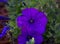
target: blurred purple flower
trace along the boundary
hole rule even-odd
[[[18,37],[18,44],[26,44],[26,41],[33,37],[34,37],[35,43],[36,44],[41,44],[43,41],[43,36],[41,36],[45,33],[46,29],[45,30],[46,26],[46,25],[48,21],[48,20],[45,14],[43,13],[45,12],[41,12],[34,8],[26,8],[22,10],[22,15],[17,17],[16,21],[17,25],[21,30],[21,33]]]
[[[8,5],[8,0],[0,0],[0,2],[2,2]]]
[[[0,37],[1,39],[4,35],[5,37],[5,33],[6,34],[9,29],[10,31],[10,27],[8,26],[3,26],[5,27],[1,30],[3,30],[1,34],[0,33]]]
[[[0,20],[10,20],[10,18],[9,17],[1,16],[0,15]]]

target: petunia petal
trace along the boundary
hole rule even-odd
[[[26,37],[22,35],[19,35],[18,38],[18,44],[26,44]]]
[[[37,15],[38,11],[39,12],[37,9],[34,8],[26,8],[22,10],[22,15],[24,15],[29,18],[31,17],[35,17],[33,16]]]
[[[24,16],[18,16],[16,19],[16,23],[19,28],[25,25],[27,21],[27,18]]]
[[[48,20],[45,14],[41,13],[39,13],[35,19],[37,20],[35,20],[36,24],[35,22],[35,28],[34,28],[37,33],[44,34],[46,30],[46,27]]]
[[[43,36],[39,35],[35,35],[34,38],[35,42],[34,40],[34,44],[42,44],[42,43],[44,39],[43,40]]]

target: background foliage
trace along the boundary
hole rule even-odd
[[[13,33],[13,37],[16,38],[17,38],[18,34],[20,33],[20,29],[18,29],[18,27],[16,25],[16,21],[15,20],[18,15],[21,15],[22,8],[23,9],[27,7],[32,7],[37,8],[37,9],[46,13],[49,20],[48,24],[47,25],[46,33],[44,35],[45,41],[44,39],[44,44],[60,44],[60,8],[58,8],[58,6],[55,1],[56,0],[9,0],[9,4],[8,8],[9,12],[9,16],[11,19],[9,23],[9,25],[13,27],[14,28],[10,31]],[[34,44],[32,43],[30,42],[30,44]]]

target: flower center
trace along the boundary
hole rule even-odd
[[[34,22],[34,19],[30,19],[29,22],[31,24],[35,23]]]

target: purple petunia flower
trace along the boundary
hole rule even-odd
[[[33,36],[35,41],[34,43],[37,44],[41,44],[43,41],[43,36],[41,36],[45,33],[46,29],[45,30],[46,26],[46,25],[48,21],[48,20],[45,14],[43,13],[45,12],[41,12],[34,8],[26,8],[22,10],[22,15],[17,17],[16,21],[17,25],[21,30],[21,33],[18,37],[18,44],[26,44],[26,41],[32,38]]]
[[[0,2],[2,2],[8,5],[8,0],[0,0]]]
[[[5,27],[1,30],[3,30],[1,34],[0,33],[0,38],[1,38],[8,32],[6,31],[11,29],[10,28],[9,26],[3,26]]]
[[[9,17],[1,16],[0,15],[0,20],[10,20],[10,18]]]

